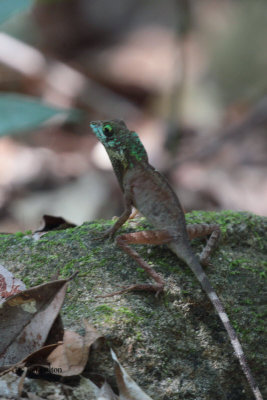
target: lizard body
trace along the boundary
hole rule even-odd
[[[92,130],[104,146],[109,156],[120,185],[124,195],[125,209],[123,213],[111,229],[107,232],[106,236],[113,236],[129,217],[131,213],[132,206],[136,207],[156,229],[155,231],[146,231],[120,235],[116,239],[117,244],[140,264],[156,282],[156,285],[142,284],[134,284],[121,291],[112,294],[119,294],[131,290],[152,290],[158,293],[163,290],[164,282],[160,276],[149,266],[129,244],[165,244],[182,260],[190,267],[214,306],[227,332],[242,369],[247,379],[256,400],[262,400],[262,396],[248,365],[241,345],[220,300],[212,286],[198,259],[194,254],[191,248],[189,239],[196,236],[202,236],[206,234],[211,234],[207,247],[200,258],[203,263],[207,263],[210,251],[219,235],[219,229],[218,225],[208,226],[186,226],[184,214],[177,196],[164,177],[149,164],[147,154],[137,134],[128,130],[123,121],[115,120],[111,121],[99,121],[90,123]]]

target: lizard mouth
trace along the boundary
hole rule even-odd
[[[91,121],[89,124],[89,125],[94,132],[95,134],[96,132],[97,131],[101,130],[99,129],[102,125],[101,121]]]
[[[106,138],[105,137],[102,130],[102,123],[99,121],[91,121],[89,124],[94,133],[100,141],[102,141]]]

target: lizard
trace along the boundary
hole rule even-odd
[[[218,225],[186,225],[183,209],[177,196],[164,176],[149,164],[147,153],[137,133],[129,130],[124,122],[120,120],[111,120],[109,121],[90,121],[90,126],[95,135],[104,146],[109,157],[123,194],[124,202],[124,211],[111,228],[104,233],[104,237],[113,237],[117,231],[130,217],[133,205],[148,220],[155,229],[118,235],[115,240],[117,245],[137,262],[150,276],[157,283],[153,284],[134,284],[126,287],[122,290],[101,297],[113,296],[127,291],[138,290],[155,291],[157,296],[164,289],[164,279],[129,245],[134,244],[165,244],[191,269],[216,310],[223,325],[228,334],[230,341],[251,389],[256,400],[264,400],[247,362],[240,342],[220,299],[213,288],[202,266],[208,264],[211,251],[220,237],[220,229]],[[201,255],[199,260],[191,248],[190,241],[193,237],[211,235]]]

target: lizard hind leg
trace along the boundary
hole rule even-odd
[[[171,235],[167,231],[161,230],[152,230],[150,231],[145,231],[129,233],[124,234],[120,235],[116,238],[116,243],[121,249],[138,263],[148,274],[156,283],[154,284],[135,284],[128,286],[123,287],[123,289],[103,296],[96,296],[99,297],[109,297],[131,291],[151,291],[156,292],[156,297],[163,291],[164,285],[164,281],[160,275],[141,257],[135,249],[130,246],[132,244],[162,244],[170,242],[172,239]]]
[[[221,232],[219,225],[215,224],[189,224],[186,226],[188,235],[190,239],[190,240],[197,237],[201,237],[210,235],[210,236],[206,244],[206,245],[200,255],[200,260],[201,264],[205,266],[209,265],[210,260],[210,256],[212,252],[216,246],[219,240]]]

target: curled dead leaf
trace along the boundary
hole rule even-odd
[[[7,369],[28,357],[32,353],[36,351],[42,347],[55,320],[60,310],[63,303],[67,287],[68,280],[59,280],[57,281],[49,282],[21,292],[7,299],[2,305],[0,309],[0,330],[1,334],[0,349],[0,366],[2,370]]]
[[[47,359],[50,364],[50,370],[53,371],[63,376],[67,376],[78,375],[83,371],[88,359],[89,351],[91,346],[96,346],[100,339],[104,337],[91,325],[84,319],[85,331],[85,336],[83,337],[76,333],[75,332],[66,330],[64,333],[63,341],[62,345],[58,346],[49,356]]]

